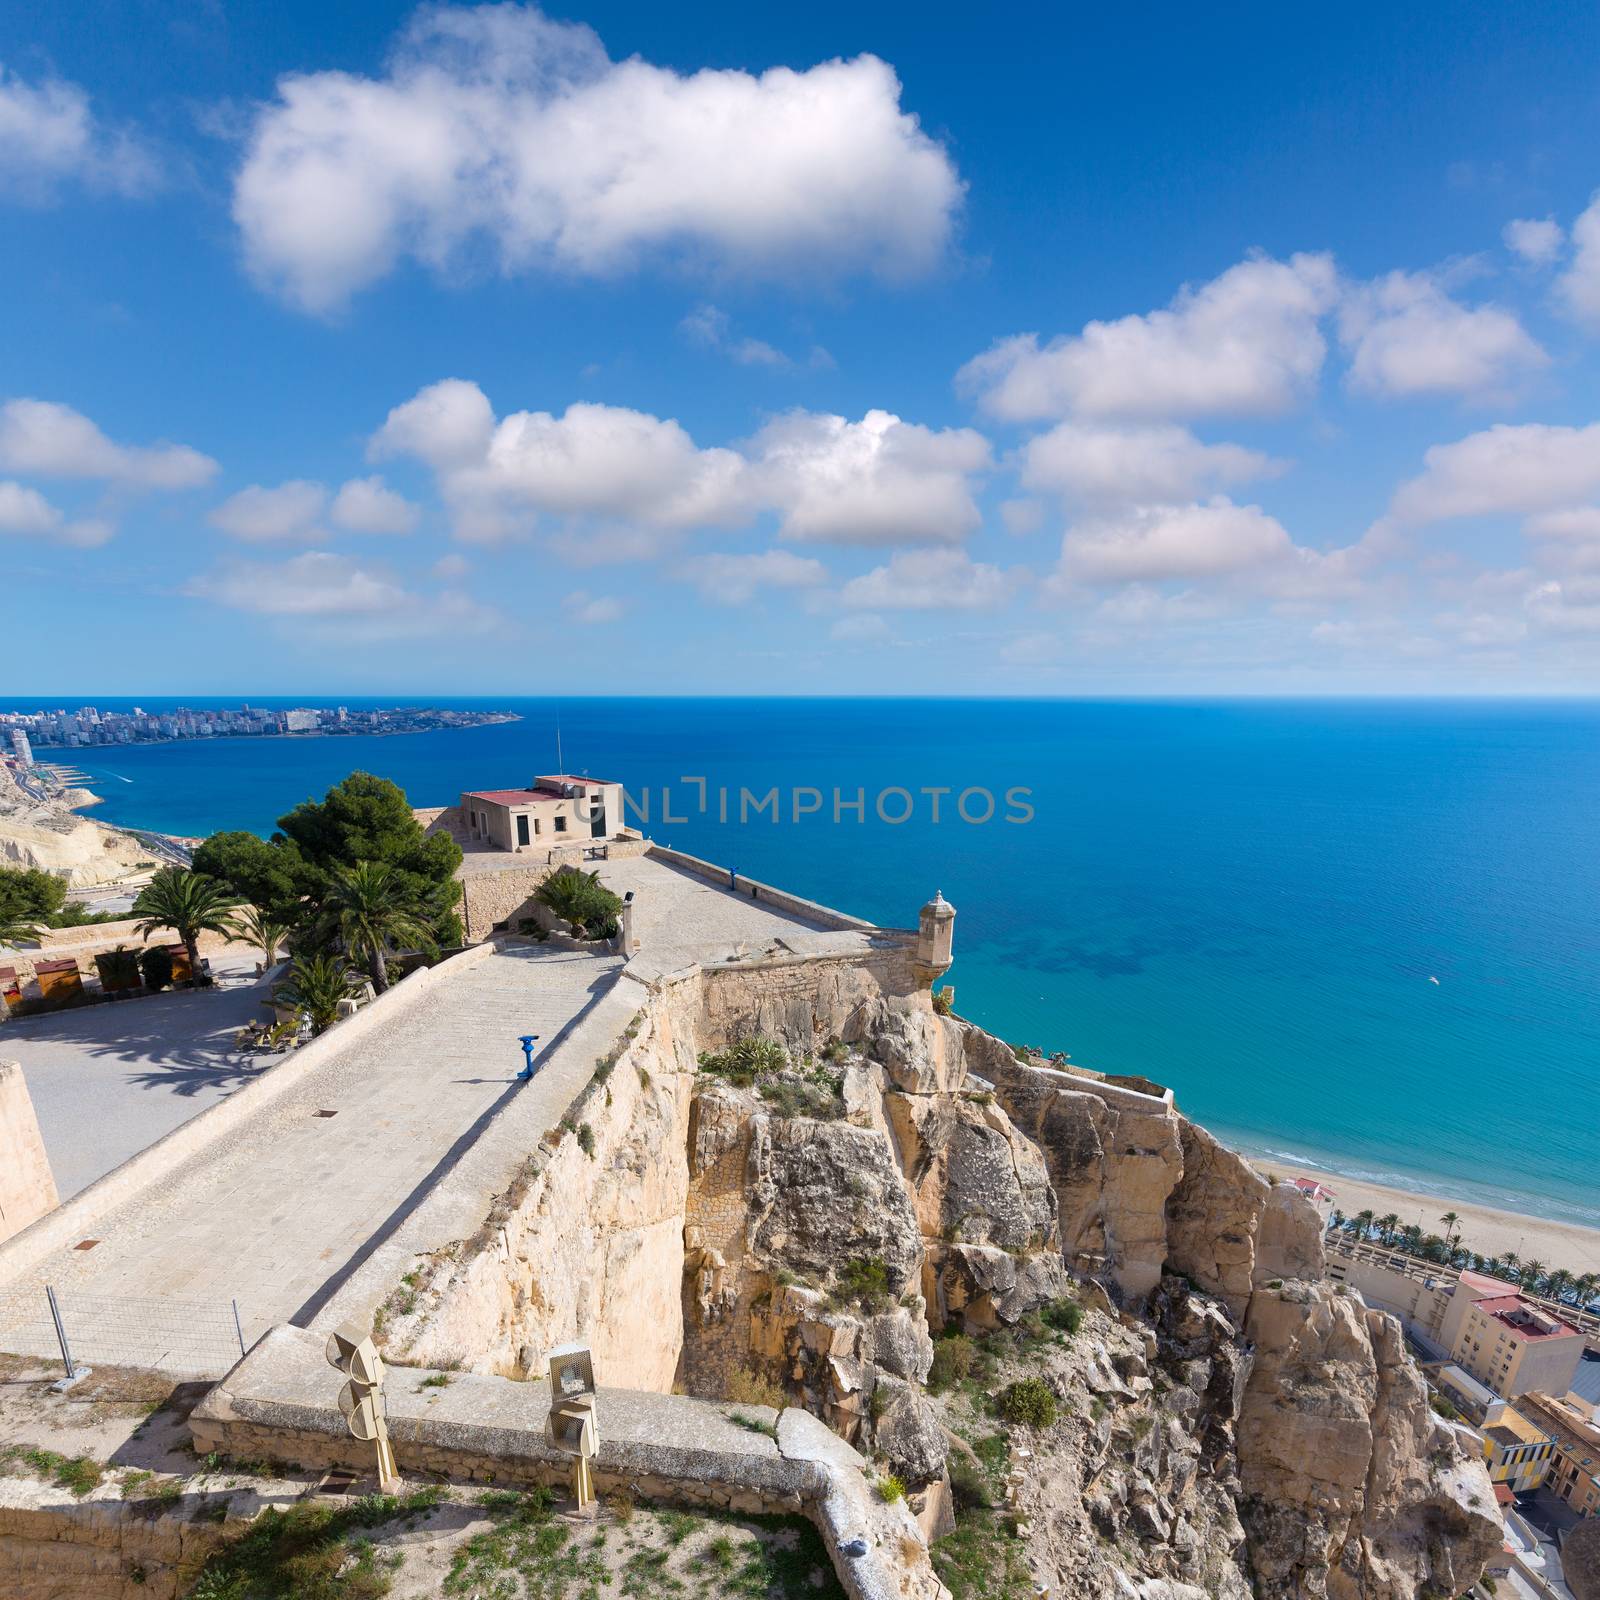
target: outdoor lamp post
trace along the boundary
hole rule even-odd
[[[533,1048],[540,1036],[536,1035],[527,1035],[520,1038],[520,1043],[525,1053],[525,1066],[523,1071],[518,1074],[515,1081],[522,1082],[530,1081],[534,1074],[533,1055]]]

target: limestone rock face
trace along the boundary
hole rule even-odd
[[[1502,1538],[1487,1477],[1429,1410],[1421,1377],[1406,1355],[1397,1323],[1326,1285],[1290,1284],[1254,1295],[1245,1332],[1256,1345],[1239,1424],[1238,1450],[1251,1561],[1259,1596],[1329,1596],[1336,1600],[1403,1600],[1425,1591],[1454,1595],[1473,1580]]]
[[[1317,1282],[1325,1278],[1326,1264],[1322,1221],[1313,1203],[1288,1182],[1273,1185],[1259,1223],[1254,1277],[1257,1286],[1279,1279],[1296,1279]]]
[[[749,1172],[754,1222],[752,1241],[756,1254],[821,1283],[829,1281],[852,1260],[878,1260],[886,1267],[888,1292],[897,1297],[921,1280],[922,1242],[916,1215],[886,1141],[875,1130],[853,1127],[848,1122],[756,1117]]]
[[[1125,1296],[1143,1296],[1157,1286],[1168,1255],[1167,1203],[1183,1172],[1182,1121],[1173,1109],[1150,1096],[1136,1095],[1108,1098],[1076,1083],[1066,1074],[1022,1066],[1000,1042],[969,1028],[966,1034],[969,1064],[992,1080],[1012,1121],[1043,1153],[1057,1202],[1060,1236],[1067,1263],[1082,1274],[1108,1276]]]
[[[931,1324],[939,1329],[954,1321],[967,1333],[986,1333],[1006,1324],[1014,1324],[1030,1311],[1066,1294],[1073,1283],[1057,1251],[1041,1251],[1020,1257],[993,1246],[934,1242],[928,1244],[922,1284]]]

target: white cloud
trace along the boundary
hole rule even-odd
[[[452,581],[462,578],[471,570],[470,564],[465,557],[456,552],[450,552],[440,558],[430,569],[430,575],[439,580]]]
[[[233,560],[213,573],[191,579],[182,589],[186,595],[234,610],[302,623],[338,625],[337,638],[343,641],[473,634],[501,625],[499,615],[458,593],[420,594],[407,589],[392,573],[331,552],[307,551],[280,563]]]
[[[1066,422],[1027,441],[1021,452],[1021,481],[1026,488],[1053,492],[1090,503],[1143,503],[1182,501],[1215,486],[1247,481],[1273,471],[1276,464],[1264,455],[1233,444],[1205,445],[1185,428],[1173,425],[1119,428],[1089,423]]]
[[[1600,506],[1575,506],[1530,516],[1524,523],[1524,530],[1531,536],[1563,540],[1600,541]]]
[[[1109,322],[1091,321],[1078,336],[1056,338],[1042,348],[1035,333],[1004,339],[966,365],[958,381],[978,391],[987,410],[1011,420],[1077,415],[1155,419],[1279,413],[1293,406],[1316,381],[1327,349],[1318,322],[1336,298],[1336,272],[1330,256],[1301,254],[1286,263],[1254,256],[1197,289],[1184,287],[1168,308]]]
[[[726,449],[700,450],[680,424],[626,408],[574,402],[560,418],[546,412],[515,412],[496,423],[487,399],[474,384],[449,380],[432,386],[393,411],[372,443],[376,455],[411,453],[432,464],[456,516],[457,532],[470,537],[499,536],[519,525],[514,512],[629,519],[663,528],[731,524],[747,515],[744,459]]]
[[[944,249],[963,187],[946,153],[902,108],[894,70],[872,55],[762,73],[707,69],[687,75],[634,58],[613,63],[590,28],[548,19],[532,6],[421,9],[398,41],[384,77],[332,71],[287,75],[256,120],[234,194],[234,213],[254,272],[309,310],[326,311],[410,256],[436,268],[487,244],[505,271],[617,272],[648,251],[668,251],[718,271],[783,276],[865,268],[893,278],[929,269]]]
[[[0,534],[45,534],[59,527],[62,521],[62,513],[36,490],[10,481],[0,481]]]
[[[1548,364],[1548,357],[1511,312],[1492,305],[1470,308],[1451,297],[1432,274],[1394,271],[1373,282],[1351,288],[1340,305],[1340,339],[1351,353],[1350,384],[1354,389],[1391,398],[1433,394],[1485,395],[1504,389],[1514,378]]]
[[[37,476],[100,479],[128,488],[175,490],[199,486],[209,481],[218,469],[216,462],[187,446],[168,444],[140,447],[118,445],[105,436],[90,419],[66,405],[32,399],[13,399],[0,406],[0,469]]]
[[[1547,632],[1572,635],[1600,634],[1600,576],[1592,577],[1568,577],[1538,585],[1528,594],[1525,604],[1530,625]]]
[[[330,519],[338,526],[350,532],[383,535],[408,534],[415,530],[419,517],[418,509],[398,493],[388,488],[380,475],[350,480],[343,484],[334,499],[329,512]]]
[[[891,636],[891,629],[884,618],[874,613],[863,612],[839,618],[833,623],[829,636],[836,641],[850,643],[867,643],[883,641]]]
[[[1220,577],[1282,561],[1291,556],[1294,546],[1283,526],[1255,505],[1239,505],[1221,496],[1202,504],[1137,508],[1123,515],[1072,529],[1063,541],[1060,576],[1067,581],[1102,584]]]
[[[697,585],[708,598],[722,605],[741,605],[748,602],[760,588],[797,589],[817,587],[827,582],[828,573],[822,562],[780,549],[748,554],[710,554],[689,560],[680,567],[680,575]]]
[[[1583,428],[1542,424],[1499,424],[1452,443],[1433,446],[1424,453],[1424,472],[1399,488],[1394,497],[1390,513],[1400,521],[1421,523],[1453,518],[1501,514],[1531,514],[1573,507],[1600,493],[1600,423]]]
[[[1009,599],[1024,575],[1017,568],[1007,573],[992,565],[974,563],[962,550],[937,548],[898,551],[888,563],[848,581],[839,597],[845,608],[867,610],[984,610],[999,607]]]
[[[766,342],[748,337],[734,337],[728,315],[713,305],[703,303],[681,321],[680,328],[695,343],[724,354],[740,365],[788,368],[793,364],[788,356]]]
[[[108,129],[96,119],[87,93],[80,86],[55,78],[32,84],[0,67],[0,193],[33,203],[48,200],[63,181],[75,180],[97,189],[136,198],[158,187],[160,174],[154,157],[130,134]]]
[[[613,596],[596,596],[582,589],[568,594],[563,601],[564,607],[576,622],[585,625],[605,625],[620,621],[624,611],[623,601]]]
[[[1557,281],[1557,292],[1570,314],[1592,330],[1600,330],[1600,191],[1597,191],[1586,208],[1575,221],[1571,230],[1573,257],[1567,269]]]
[[[1016,537],[1024,537],[1035,533],[1042,527],[1045,508],[1038,500],[1018,497],[1002,501],[999,508],[1001,520],[1007,531]]]
[[[778,417],[741,448],[699,447],[680,423],[631,409],[575,402],[559,418],[547,412],[515,412],[496,422],[488,401],[475,384],[447,379],[394,409],[372,442],[373,455],[412,454],[433,465],[461,538],[492,538],[524,530],[532,514],[625,525],[624,535],[604,534],[597,541],[622,557],[646,556],[660,547],[659,532],[744,525],[764,510],[777,513],[780,534],[789,540],[863,544],[957,542],[981,522],[971,480],[991,461],[987,441],[968,429],[931,430],[876,410],[856,422],[834,415],[797,411]]]
[[[271,542],[320,537],[318,522],[327,504],[327,493],[321,484],[304,480],[291,480],[271,488],[254,484],[234,494],[208,514],[207,522],[230,537],[246,542]]]
[[[1552,219],[1516,219],[1507,223],[1501,233],[1506,247],[1528,264],[1538,266],[1547,265],[1558,256],[1565,242],[1564,230]]]
[[[752,445],[761,499],[780,512],[780,536],[793,541],[867,545],[957,543],[982,523],[973,492],[973,477],[991,465],[988,441],[971,429],[932,429],[905,422],[888,411],[871,410],[857,423],[836,415],[795,411],[772,422],[757,435]]]

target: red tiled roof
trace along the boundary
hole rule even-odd
[[[1508,1484],[1501,1482],[1493,1485],[1496,1501],[1502,1505],[1513,1505],[1515,1501],[1515,1496]]]

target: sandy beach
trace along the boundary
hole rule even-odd
[[[1324,1170],[1320,1171],[1251,1155],[1249,1159],[1258,1170],[1280,1178],[1305,1177],[1325,1184],[1335,1193],[1334,1205],[1348,1216],[1369,1208],[1377,1215],[1396,1213],[1402,1226],[1415,1223],[1430,1233],[1444,1234],[1441,1214],[1452,1210],[1460,1216],[1459,1232],[1465,1247],[1493,1257],[1511,1251],[1522,1261],[1538,1260],[1550,1269],[1564,1268],[1576,1275],[1600,1271],[1600,1230],[1533,1217],[1462,1201],[1448,1201],[1435,1196],[1358,1181]]]

